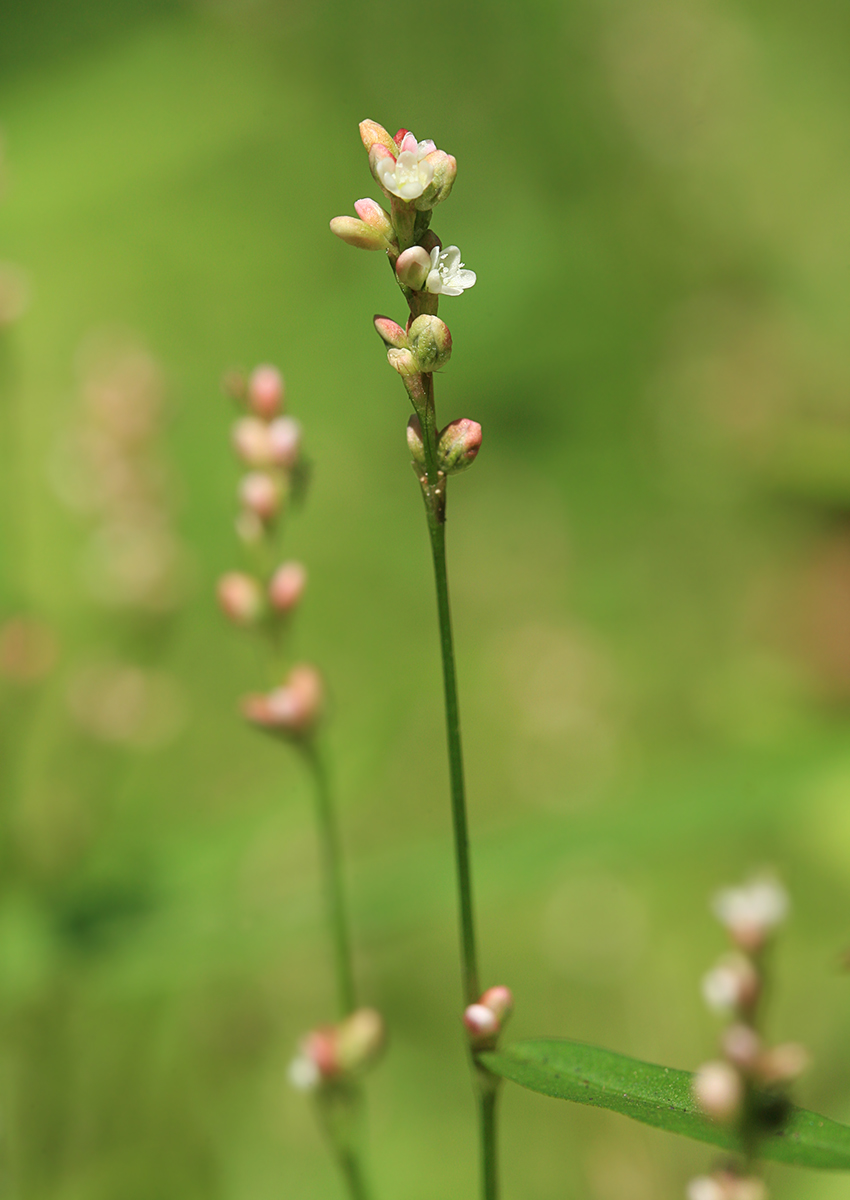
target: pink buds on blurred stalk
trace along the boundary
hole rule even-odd
[[[776,927],[784,921],[789,908],[788,894],[776,878],[770,876],[754,877],[742,886],[723,889],[714,897],[712,906],[714,914],[727,929],[734,942],[747,953],[755,953],[760,950]]]
[[[249,721],[269,731],[297,737],[304,736],[312,732],[320,715],[323,699],[323,687],[321,677],[315,668],[306,663],[293,668],[282,685],[268,693],[250,695],[243,700],[242,709],[245,716]]]
[[[442,430],[438,437],[437,453],[439,469],[447,474],[456,474],[468,468],[477,456],[482,440],[482,431],[480,423],[464,418],[453,421]]]
[[[282,564],[275,572],[270,581],[268,589],[269,600],[274,611],[280,613],[287,613],[291,611],[298,605],[306,585],[307,575],[306,570],[302,564],[293,561]]]
[[[380,1013],[376,1009],[364,1008],[357,1010],[336,1025],[324,1026],[312,1031],[301,1041],[298,1055],[289,1065],[288,1076],[293,1086],[300,1090],[311,1090],[345,1076],[350,1076],[370,1066],[381,1053],[386,1040],[385,1025]]]
[[[268,466],[272,460],[269,439],[269,425],[257,416],[246,416],[238,419],[232,428],[232,439],[234,448],[239,458],[245,465],[256,468]]]
[[[255,415],[265,420],[271,420],[283,407],[285,391],[283,378],[277,368],[271,365],[264,364],[255,368],[250,375],[247,386],[247,395],[248,405]]]
[[[487,989],[482,995],[477,1003],[467,1006],[462,1016],[473,1050],[481,1050],[494,1048],[501,1030],[511,1014],[513,1006],[513,999],[511,990],[501,984]]]
[[[230,572],[220,578],[217,588],[217,595],[220,607],[228,619],[239,625],[252,625],[263,615],[264,603],[261,587],[257,581],[249,575],[238,572]]]

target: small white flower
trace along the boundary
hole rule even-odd
[[[316,1063],[305,1053],[301,1053],[290,1062],[287,1073],[290,1084],[299,1091],[312,1091],[317,1087],[321,1079],[321,1073]]]
[[[408,132],[402,141],[397,158],[394,160],[389,156],[380,160],[375,168],[379,181],[388,192],[406,201],[413,200],[420,197],[433,180],[434,172],[433,164],[424,160],[437,148],[433,141],[427,140],[417,143],[414,135]]]
[[[476,273],[465,268],[460,258],[460,249],[456,246],[450,246],[442,250],[436,246],[431,252],[431,269],[425,281],[425,289],[431,293],[457,296],[476,283]]]
[[[786,917],[789,907],[789,896],[777,879],[761,876],[740,887],[724,889],[717,893],[713,900],[712,908],[715,915],[730,931],[743,930],[766,933],[781,923]]]

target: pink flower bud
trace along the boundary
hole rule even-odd
[[[307,574],[303,565],[297,562],[288,562],[281,565],[275,572],[269,584],[268,592],[272,608],[278,613],[288,613],[296,607],[306,586]]]
[[[439,317],[423,313],[413,321],[408,332],[408,338],[419,372],[433,372],[447,363],[451,355],[452,341],[449,329]]]
[[[245,698],[242,705],[244,715],[249,721],[271,731],[297,736],[302,736],[310,732],[315,725],[320,714],[323,696],[322,682],[319,673],[311,666],[305,664],[293,667],[282,686],[264,695],[251,695]]]
[[[480,424],[466,418],[453,421],[439,433],[437,451],[439,469],[448,474],[455,474],[468,468],[477,456],[482,440],[482,432]]]
[[[330,229],[335,235],[348,244],[357,248],[375,251],[389,249],[389,244],[386,237],[358,218],[347,216],[337,216],[330,221]]]
[[[382,145],[387,149],[393,152],[397,149],[393,139],[386,129],[373,120],[365,120],[360,123],[359,128],[361,139],[366,150],[370,151],[373,145],[378,144]]]
[[[255,623],[262,614],[264,605],[262,591],[259,583],[249,575],[238,572],[233,572],[223,575],[217,584],[217,595],[220,607],[228,619],[239,625],[249,625]]]
[[[431,268],[430,255],[420,246],[412,246],[400,254],[396,262],[396,273],[399,280],[402,284],[416,291],[422,290],[423,286]]]
[[[408,342],[407,335],[404,329],[394,321],[384,316],[376,315],[374,319],[374,325],[379,335],[387,346],[399,349],[408,348]]]
[[[501,1027],[510,1015],[513,1008],[513,997],[510,989],[502,985],[497,985],[486,990],[480,998],[479,1003],[488,1008],[496,1015]]]
[[[283,378],[278,370],[273,365],[264,364],[255,368],[248,381],[247,392],[249,406],[256,415],[266,420],[271,419],[282,409],[285,391]]]
[[[276,516],[279,510],[281,498],[280,489],[276,481],[269,475],[262,472],[253,471],[243,477],[239,489],[239,498],[246,509],[263,521],[267,521]]]
[[[294,418],[285,416],[274,419],[268,427],[269,448],[271,461],[276,465],[290,470],[298,461],[301,439],[301,424]]]
[[[235,422],[232,429],[232,441],[237,454],[241,461],[250,467],[261,467],[269,465],[272,460],[267,423],[256,416],[245,416]]]
[[[494,1045],[499,1031],[499,1020],[496,1014],[488,1007],[479,1003],[468,1005],[464,1012],[463,1021],[469,1035],[470,1041],[475,1048],[480,1049]]]
[[[421,422],[417,414],[412,414],[407,425],[407,444],[414,464],[420,467],[425,467],[425,451],[423,442]]]
[[[721,1061],[714,1061],[701,1066],[695,1075],[692,1087],[694,1097],[698,1105],[706,1115],[718,1121],[729,1122],[738,1114],[743,1098],[743,1084],[738,1071],[729,1063]]]
[[[369,198],[363,198],[355,202],[354,207],[357,214],[363,223],[385,238],[388,243],[395,240],[395,233],[390,215],[375,201]]]

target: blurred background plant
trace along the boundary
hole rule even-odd
[[[451,501],[453,589],[485,976],[512,985],[516,1037],[554,1030],[647,1059],[695,1067],[713,1034],[696,985],[717,939],[705,898],[720,884],[772,863],[795,896],[794,914],[778,949],[766,1033],[804,1042],[813,1058],[794,1098],[837,1119],[850,1119],[846,905],[850,888],[850,454],[845,127],[847,14],[833,5],[704,0],[492,6],[432,3],[417,83],[395,80],[379,30],[399,29],[398,10],[276,0],[36,1],[6,13],[0,49],[0,112],[7,169],[0,215],[0,259],[25,267],[32,297],[0,331],[3,875],[0,915],[0,1185],[10,1197],[86,1200],[339,1195],[309,1112],[284,1081],[294,1039],[320,1021],[332,985],[321,945],[308,783],[234,716],[233,698],[257,683],[238,640],[227,636],[209,594],[229,560],[235,469],[222,451],[229,414],[213,397],[228,362],[282,361],[312,435],[313,493],[289,549],[310,564],[311,602],[293,633],[293,655],[314,658],[333,674],[337,772],[364,992],[387,1015],[392,1049],[370,1086],[377,1195],[474,1195],[475,1164],[456,991],[451,858],[444,786],[437,666],[410,661],[410,631],[435,621],[417,493],[410,483],[403,398],[377,366],[373,334],[350,314],[385,311],[395,286],[383,262],[338,254],[326,221],[349,207],[362,156],[357,121],[405,122],[459,158],[451,227],[480,280],[451,321],[464,346],[440,385],[447,412],[472,411],[485,428],[486,449]],[[634,1200],[679,1193],[707,1162],[701,1146],[512,1089],[505,1092],[504,1195],[531,1199]],[[134,395],[156,397],[144,440],[115,439],[89,388],[114,369]],[[115,689],[103,712],[168,714],[165,735],[105,737],[91,726],[94,700]],[[103,496],[117,463],[133,484],[83,512],[67,506],[68,439],[91,443],[69,457]],[[797,1196],[800,1175],[768,1167],[771,1197]],[[842,1196],[846,1180],[806,1175],[811,1200]],[[159,594],[146,556],[151,537],[171,564]],[[104,326],[138,331],[103,346]]]

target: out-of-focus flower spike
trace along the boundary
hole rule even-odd
[[[387,346],[399,349],[409,349],[408,337],[404,329],[391,319],[377,314],[374,318],[374,324],[377,332]]]
[[[232,440],[234,448],[239,458],[245,465],[256,468],[268,466],[272,460],[269,439],[269,424],[257,416],[243,416],[235,422],[232,429]]]
[[[272,463],[283,468],[290,469],[296,465],[299,457],[302,431],[300,423],[297,419],[287,416],[275,418],[268,426],[268,439],[270,459]]]
[[[336,1066],[338,1071],[351,1072],[360,1070],[374,1062],[383,1049],[386,1038],[386,1031],[384,1021],[380,1013],[374,1008],[362,1008],[352,1013],[337,1026],[336,1041]]]
[[[739,1113],[743,1099],[744,1089],[740,1074],[730,1063],[718,1060],[707,1063],[700,1067],[694,1078],[692,1087],[694,1098],[702,1111],[711,1118],[724,1122],[731,1122]]]
[[[320,674],[311,666],[305,664],[294,667],[287,677],[282,686],[266,694],[252,694],[242,701],[242,711],[249,721],[270,731],[297,737],[308,735],[315,726],[320,715],[323,698],[323,689]]]
[[[395,155],[397,148],[393,138],[384,127],[372,120],[365,120],[360,122],[359,129],[361,139],[366,150],[370,152],[374,145],[382,145]]]
[[[491,1009],[497,1017],[500,1023],[500,1027],[503,1026],[513,1010],[513,998],[511,990],[503,985],[496,985],[486,990],[480,998],[479,1003]]]
[[[279,483],[271,476],[261,471],[252,471],[242,479],[239,489],[239,498],[246,509],[262,521],[269,521],[279,513],[282,498]]]

